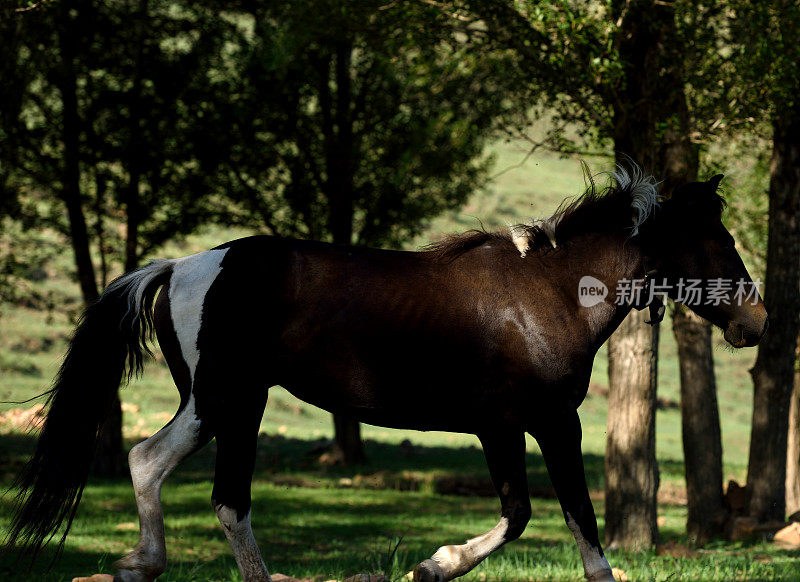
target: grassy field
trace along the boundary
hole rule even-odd
[[[254,486],[254,527],[271,571],[327,579],[360,572],[382,571],[397,579],[444,543],[458,543],[495,525],[499,505],[492,496],[482,496],[489,479],[475,438],[462,435],[414,432],[364,426],[371,464],[353,471],[319,465],[319,448],[333,435],[329,415],[297,401],[280,388],[274,388],[262,424],[262,443]],[[686,548],[679,409],[670,405],[658,411],[657,451],[662,474],[661,532],[664,545],[658,553],[610,553],[610,562],[626,571],[631,580],[799,580],[796,552],[781,550],[766,542],[713,544],[699,551]],[[539,153],[517,168],[525,156],[524,146],[503,143],[495,147],[497,178],[462,209],[434,219],[423,237],[408,244],[413,248],[444,233],[476,227],[480,221],[489,228],[551,213],[563,197],[580,193],[584,185],[578,161]],[[60,300],[53,311],[3,308],[0,313],[0,400],[21,400],[44,390],[57,369],[78,303],[76,285],[66,277],[70,256],[62,251],[39,285],[56,293]],[[166,485],[164,493],[170,567],[160,580],[240,580],[239,575],[209,504],[214,449],[212,444],[187,462]],[[63,580],[97,571],[110,571],[113,560],[136,543],[136,509],[129,482],[91,483],[61,561],[48,574],[39,566],[27,577],[6,560],[0,568],[3,579]],[[472,580],[581,580],[579,556],[548,487],[549,483],[536,444],[529,441],[529,479],[542,495],[534,500],[534,517],[523,538],[489,559],[465,579]],[[754,360],[754,350],[733,353],[720,347],[715,353],[723,433],[725,477],[744,480],[751,409],[751,388],[748,370]],[[158,356],[148,367],[144,377],[123,390],[125,438],[129,447],[167,423],[179,401],[163,360]],[[584,448],[591,489],[601,492],[606,408],[606,399],[594,393],[583,403]],[[8,485],[32,446],[32,438],[11,420],[16,405],[0,405],[0,483]],[[659,395],[669,403],[678,403],[679,393],[676,348],[667,319],[661,330]],[[210,229],[164,249],[161,256],[181,256],[247,233]],[[593,382],[601,388],[607,385],[605,352],[596,361]],[[1,501],[0,525],[7,523],[10,503],[7,495]],[[453,482],[460,483],[478,496],[453,495]],[[608,169],[608,160],[589,160],[593,170]],[[596,494],[596,511],[602,517],[602,495]]]

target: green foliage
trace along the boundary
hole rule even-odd
[[[124,245],[115,227],[121,222],[135,221],[140,243],[137,254],[145,254],[177,234],[189,232],[209,217],[207,184],[195,157],[196,141],[207,139],[196,121],[197,111],[206,98],[204,90],[224,40],[213,14],[181,8],[166,0],[144,0],[139,2],[104,3],[87,1],[52,4],[45,9],[17,14],[9,28],[12,42],[4,46],[0,154],[4,204],[0,211],[14,216],[19,209],[19,196],[34,191],[49,194],[49,202],[40,207],[39,222],[67,233],[70,229],[57,201],[64,186],[64,177],[68,171],[66,102],[75,99],[77,118],[70,127],[77,135],[83,209],[103,261],[122,260]]]
[[[734,110],[738,111],[740,116],[770,121],[777,117],[790,115],[800,115],[800,41],[800,6],[794,0],[729,0],[729,33],[726,39],[730,47],[730,58],[738,91]]]
[[[230,67],[215,80],[215,90],[228,98],[214,101],[218,108],[208,114],[216,125],[213,148],[225,151],[218,168],[226,195],[236,200],[241,223],[256,226],[270,233],[336,240],[337,221],[349,222],[338,242],[399,246],[418,231],[423,220],[460,204],[486,181],[486,162],[481,153],[499,118],[521,112],[520,95],[504,73],[510,61],[504,54],[476,52],[469,35],[461,34],[437,9],[414,3],[359,2],[352,5],[330,0],[323,2],[300,1],[263,3],[232,17],[238,33],[230,47]]]
[[[721,187],[728,206],[723,216],[726,225],[737,242],[737,246],[752,276],[764,279],[766,261],[768,200],[767,192],[769,179],[769,146],[765,138],[749,133],[742,132],[715,141],[708,147],[701,170],[701,176],[710,176],[717,173],[726,174]],[[741,155],[744,150],[752,153],[749,155]]]
[[[71,297],[56,289],[48,288],[42,284],[54,270],[53,262],[62,249],[52,236],[35,228],[39,224],[37,208],[42,202],[34,197],[27,197],[16,205],[14,218],[0,211],[0,303],[37,309],[49,312],[55,309],[57,303],[61,302],[61,309],[66,310],[71,302]]]
[[[274,234],[333,239],[364,244],[399,246],[419,231],[424,221],[463,202],[486,182],[484,146],[501,119],[520,118],[526,107],[511,75],[504,74],[512,63],[507,53],[474,51],[472,36],[459,29],[436,7],[405,3],[277,2],[243,7],[235,3],[186,3],[167,0],[144,0],[108,3],[82,0],[68,3],[53,2],[2,19],[0,31],[6,39],[0,51],[0,214],[18,218],[34,191],[38,201],[32,218],[38,228],[48,227],[68,236],[74,226],[61,208],[70,172],[79,172],[80,196],[95,259],[100,258],[101,284],[105,284],[116,263],[133,262],[204,223],[214,220]]]

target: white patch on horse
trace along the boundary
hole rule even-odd
[[[605,557],[601,554],[599,549],[591,545],[583,536],[578,525],[569,513],[565,511],[567,525],[572,532],[578,546],[581,556],[585,572],[585,577],[590,580],[599,580],[598,575],[603,575],[607,574],[607,579],[613,581],[614,579],[611,573],[611,568]]]
[[[190,392],[186,405],[169,424],[145,441],[133,447],[129,455],[129,463],[140,520],[140,539],[135,549],[116,563],[122,580],[152,580],[162,572],[166,564],[166,553],[160,492],[164,481],[174,468],[196,448],[201,423],[196,414],[194,394]],[[227,249],[208,251],[180,259],[155,262],[118,280],[115,285],[128,287],[133,297],[132,308],[140,306],[143,283],[172,267],[169,293],[170,307],[173,323],[184,359],[188,365],[193,385],[199,355],[197,340],[201,324],[202,309],[207,292],[221,270],[220,266]]]
[[[200,354],[197,345],[197,340],[200,329],[203,306],[207,292],[221,271],[221,263],[228,249],[217,249],[208,251],[176,260],[170,282],[169,296],[172,319],[184,359],[189,367],[192,383]]]
[[[152,579],[162,572],[166,565],[166,551],[160,494],[163,483],[174,468],[196,448],[200,422],[196,416],[194,396],[190,395],[186,405],[170,423],[148,439],[132,448],[129,454],[129,464],[140,521],[140,539],[135,549],[116,563],[118,568],[139,573],[152,574]],[[140,576],[122,574],[121,579],[142,580]]]
[[[517,224],[513,225],[509,224],[508,227],[512,241],[520,253],[521,257],[525,258],[528,250],[530,250],[530,235],[528,231],[529,227],[523,224]],[[556,236],[555,231],[558,224],[561,218],[558,214],[548,218],[538,218],[531,221],[531,226],[538,228],[546,235],[552,248],[557,248]]]
[[[236,511],[223,505],[219,505],[214,508],[216,513],[231,547],[244,582],[270,582],[270,576],[257,545],[251,528],[251,516],[249,510],[242,520],[238,520]]]
[[[478,537],[468,540],[465,544],[440,547],[432,558],[440,567],[449,580],[467,573],[505,543],[505,535],[508,529],[508,520],[505,516],[500,521],[492,530]]]

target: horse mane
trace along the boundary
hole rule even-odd
[[[470,230],[464,233],[447,235],[441,240],[425,246],[422,251],[430,253],[435,260],[450,261],[471,250],[493,241],[514,245],[523,257],[530,251],[556,248],[575,236],[592,232],[605,232],[627,230],[630,237],[636,236],[643,225],[659,205],[657,183],[653,177],[644,173],[639,166],[631,162],[630,169],[618,164],[615,171],[603,172],[594,176],[585,173],[587,188],[580,197],[564,199],[551,217],[509,226],[508,230],[489,232],[482,228]],[[606,174],[612,178],[611,183],[602,188],[597,188],[596,177]]]
[[[448,262],[473,249],[492,241],[497,241],[503,243],[507,243],[511,241],[510,233],[503,231],[488,232],[482,227],[477,229],[472,229],[459,234],[445,234],[441,240],[430,243],[423,247],[422,251],[431,255],[433,259],[437,261]]]

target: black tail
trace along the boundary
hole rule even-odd
[[[15,511],[6,541],[9,549],[18,544],[34,558],[64,525],[59,545],[61,549],[76,513],[90,470],[98,439],[98,433],[127,369],[127,379],[141,371],[145,354],[150,353],[147,343],[153,332],[153,305],[157,290],[168,281],[172,270],[173,261],[155,261],[114,281],[98,301],[85,311],[71,341],[68,351],[47,400],[48,411],[34,454],[14,482],[18,489]]]

